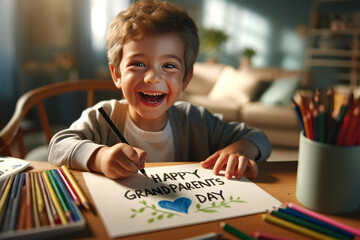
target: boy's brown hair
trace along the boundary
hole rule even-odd
[[[180,38],[184,42],[185,50],[184,56],[185,60],[185,73],[184,78],[188,74],[196,60],[199,48],[199,39],[196,26],[192,19],[188,15],[186,11],[175,5],[168,2],[164,2],[156,0],[141,0],[131,5],[127,10],[126,10],[119,13],[111,22],[107,36],[107,52],[108,60],[114,67],[117,73],[119,73],[119,67],[122,56],[123,45],[127,42],[134,39],[139,39],[149,33],[156,33],[160,34],[164,33],[175,32]]]

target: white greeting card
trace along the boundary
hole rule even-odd
[[[29,162],[16,158],[12,157],[8,157],[4,156],[5,157],[0,157],[0,181],[4,180],[7,177],[13,175],[26,169],[30,164]]]
[[[281,203],[252,182],[245,178],[228,180],[223,176],[215,176],[211,170],[204,169],[198,164],[192,164],[162,167],[147,168],[146,171],[149,178],[144,177],[141,173],[127,179],[114,181],[103,176],[91,173],[83,173],[85,181],[94,200],[96,206],[111,237],[119,237],[182,226],[259,213],[263,212],[274,207],[279,207]]]

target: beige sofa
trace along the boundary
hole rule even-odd
[[[294,93],[298,85],[299,79],[302,73],[299,71],[287,71],[273,68],[261,69],[255,69],[249,68],[240,70],[227,65],[208,63],[196,63],[194,69],[194,75],[192,80],[179,99],[206,107],[210,112],[221,114],[226,121],[243,121],[249,126],[259,128],[265,132],[273,146],[298,147],[299,139],[300,126],[295,113],[291,106],[291,102],[290,98]]]

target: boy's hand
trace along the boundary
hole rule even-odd
[[[259,153],[258,149],[254,144],[249,141],[245,140],[240,140],[216,152],[205,160],[199,164],[204,168],[213,168],[214,175],[218,175],[223,168],[225,171],[225,177],[230,180],[234,175],[238,180],[242,177],[245,171],[247,166],[250,167],[251,173],[251,178],[256,178],[258,173],[258,168],[256,162],[252,159],[255,159]]]
[[[107,177],[113,179],[122,179],[130,176],[137,173],[139,169],[143,169],[145,165],[147,158],[147,153],[140,149],[132,147],[130,145],[123,143],[119,143],[110,147],[106,146],[99,149],[94,153],[89,162],[89,168],[94,171],[103,173]]]

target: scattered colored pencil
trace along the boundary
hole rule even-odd
[[[303,213],[314,218],[329,224],[348,232],[356,236],[360,236],[360,229],[356,229],[349,226],[336,221],[319,214],[312,211],[304,208],[292,203],[288,203],[287,206],[293,209]]]
[[[220,222],[219,225],[222,229],[237,237],[241,239],[248,240],[254,240],[254,238],[249,235],[248,235],[245,233],[244,233],[238,229],[224,222]]]
[[[88,210],[90,209],[90,205],[89,202],[85,196],[85,195],[70,172],[66,166],[65,165],[61,166],[61,167],[67,179],[71,185],[72,188],[80,200],[83,206],[86,210]]]
[[[328,240],[335,240],[335,238],[330,237],[320,233],[314,231],[304,227],[298,225],[284,220],[273,216],[269,214],[263,214],[262,217],[262,219],[273,224],[280,226],[299,233],[307,236],[319,239]]]

